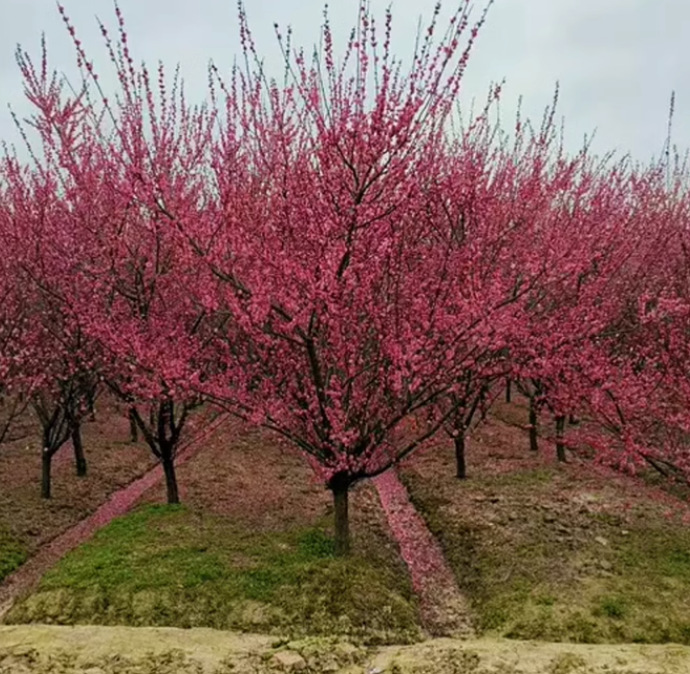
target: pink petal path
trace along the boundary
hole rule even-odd
[[[115,492],[93,513],[55,538],[0,584],[0,623],[18,595],[35,586],[45,572],[67,553],[90,538],[99,529],[106,525],[113,519],[126,513],[146,491],[159,482],[163,475],[162,468],[159,464],[123,488]],[[202,446],[202,442],[217,430],[230,416],[225,414],[218,417],[201,433],[194,437],[180,449],[175,464],[179,466],[196,454]],[[65,457],[69,456],[68,452],[62,451]]]
[[[469,615],[467,602],[458,587],[454,576],[445,559],[442,549],[411,502],[407,490],[400,480],[394,467],[373,480],[390,527],[399,545],[401,554],[408,567],[414,589],[420,601],[421,618],[426,629],[434,636],[448,636],[468,638],[474,634]]]

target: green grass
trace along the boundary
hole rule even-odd
[[[0,526],[0,583],[7,576],[24,563],[28,555],[26,548],[8,531]]]
[[[375,560],[355,554],[347,559],[335,558],[332,541],[320,526],[270,535],[241,529],[224,518],[196,513],[181,506],[147,506],[116,520],[96,534],[95,538],[66,556],[44,576],[36,593],[16,605],[8,616],[8,622],[38,622],[143,625],[200,626],[274,633],[293,637],[336,633],[371,643],[413,640],[419,636],[418,615],[407,580]]]
[[[478,478],[462,486],[451,478],[431,485],[410,468],[402,475],[413,501],[440,542],[460,586],[470,600],[477,626],[486,634],[511,638],[592,643],[622,642],[690,644],[690,529],[678,522],[667,520],[650,512],[624,523],[620,516],[610,513],[580,512],[575,508],[553,506],[551,519],[545,520],[542,503],[554,503],[554,486],[537,471],[496,480]],[[452,503],[472,503],[472,488],[496,487],[504,512],[513,509],[514,517],[491,527],[481,524],[481,518],[460,517]]]

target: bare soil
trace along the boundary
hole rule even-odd
[[[312,470],[292,448],[284,448],[274,435],[248,428],[236,419],[223,425],[217,432],[206,437],[184,463],[178,458],[177,473],[181,499],[190,515],[192,527],[207,531],[206,523],[223,528],[220,522],[227,522],[232,528],[219,534],[229,541],[243,531],[254,537],[276,534],[281,539],[295,531],[331,527],[333,518],[330,493],[315,478]],[[334,598],[332,590],[341,580],[332,577],[333,586],[311,591],[315,600],[330,606],[333,601],[344,611],[313,625],[295,625],[291,634],[330,634],[329,625],[344,615],[357,622],[345,630],[346,635],[364,630],[373,641],[393,643],[419,638],[420,628],[417,607],[407,572],[373,485],[364,483],[351,492],[351,530],[358,563],[352,570],[361,573],[366,568],[371,577],[352,599],[346,591]],[[92,605],[91,597],[71,595],[64,606],[65,592],[52,592],[41,587],[29,595],[35,584],[15,583],[11,593],[15,603],[6,602],[6,621],[25,622],[175,625],[187,628],[187,619],[170,617],[186,615],[179,604],[189,599],[178,592],[164,601],[172,601],[153,622],[142,621],[137,612],[113,616],[112,611],[84,614],[84,603]],[[97,526],[105,526],[111,517],[123,514],[122,501],[128,506],[164,503],[166,497],[163,481],[148,480],[148,474],[120,491],[89,518],[42,549],[14,575],[22,581],[27,574],[36,580],[59,558],[53,552],[55,545],[64,554],[91,535]],[[232,616],[239,612],[241,617],[229,624],[217,616],[230,618],[213,604],[213,614],[196,620],[197,626],[261,630],[274,633],[279,628],[273,611],[252,601],[253,611],[238,611],[242,606],[226,605]],[[233,551],[227,562],[241,569],[256,565],[253,559],[237,558]],[[123,590],[122,602],[140,605]],[[344,567],[333,566],[333,574],[351,573]],[[143,480],[152,486],[142,493],[138,486]],[[129,496],[134,487],[141,496],[136,502]],[[109,595],[107,602],[96,602],[99,608],[116,601]],[[0,590],[0,603],[3,592],[14,578],[10,578]],[[394,637],[387,633],[391,625],[397,625]],[[163,601],[164,590],[160,588],[154,594]],[[277,601],[278,615],[285,606]],[[63,538],[69,542],[66,547],[59,545]],[[150,555],[146,549],[135,554]],[[386,596],[395,606],[388,606]]]
[[[587,599],[581,587],[600,588],[620,575],[616,552],[645,527],[679,526],[688,506],[671,490],[584,463],[571,454],[568,465],[556,465],[552,443],[543,437],[539,454],[530,453],[524,427],[528,413],[523,400],[510,405],[498,404],[486,422],[469,438],[468,480],[460,484],[454,476],[454,458],[449,443],[441,438],[409,461],[401,472],[416,504],[421,504],[433,532],[438,535],[461,589],[467,593],[477,616],[487,595],[475,582],[490,583],[509,591],[539,576],[538,593],[528,592],[528,600],[549,607],[549,588],[573,588]],[[0,674],[64,672],[163,674],[175,672],[252,672],[285,671],[361,673],[494,674],[678,674],[690,672],[690,647],[674,645],[552,643],[496,638],[510,629],[480,623],[484,638],[468,640],[431,640],[411,646],[368,648],[323,638],[291,642],[273,637],[199,629],[100,627],[0,626]],[[244,527],[268,533],[307,525],[330,515],[330,494],[318,483],[301,457],[273,436],[232,423],[205,442],[202,450],[178,469],[182,501],[195,510],[226,516]],[[147,450],[127,445],[127,422],[125,418],[94,423],[87,433],[87,453],[99,436],[108,451],[88,453],[91,474],[85,481],[75,478],[71,461],[63,458],[55,473],[56,499],[46,505],[36,496],[40,453],[21,450],[21,439],[0,448],[0,467],[15,471],[14,477],[0,471],[0,518],[35,549],[105,500],[108,490],[124,484],[152,464]],[[362,483],[352,494],[353,542],[408,575],[373,485]],[[604,622],[615,631],[590,634],[591,640],[625,640],[619,616],[611,614]],[[478,544],[495,565],[488,571],[477,568],[471,545]],[[543,623],[515,622],[506,621],[515,636],[546,627]],[[142,502],[164,502],[164,487],[159,483],[144,494]],[[450,521],[458,524],[458,537],[442,538]],[[587,641],[587,634],[566,635],[565,641]],[[41,528],[31,537],[26,528],[34,525]],[[443,515],[435,523],[429,513]],[[86,487],[94,479],[101,487]]]
[[[154,465],[154,457],[143,444],[128,443],[129,426],[126,418],[111,401],[104,400],[99,403],[95,421],[83,425],[83,441],[88,467],[87,477],[76,477],[71,444],[67,442],[54,457],[52,472],[52,498],[47,500],[40,498],[41,446],[38,422],[27,412],[13,431],[11,440],[0,445],[0,531],[5,530],[31,555],[39,548],[90,514],[115,491],[125,486]]]
[[[160,464],[150,467],[141,475],[111,493],[93,512],[37,548],[34,554],[14,572],[5,577],[0,586],[0,622],[4,619],[17,599],[30,593],[38,583],[43,574],[69,552],[88,539],[98,530],[117,517],[125,514],[151,486],[162,481],[163,473]],[[228,419],[221,417],[209,422],[201,434],[188,439],[180,445],[176,464],[181,465],[200,449],[205,439],[218,430]],[[59,464],[67,463],[68,456],[61,452]]]
[[[342,674],[686,674],[690,669],[690,648],[681,646],[603,645],[559,644],[483,639],[464,641],[445,639],[432,640],[420,644],[366,649],[342,641],[319,639],[286,642],[265,636],[201,629],[103,627],[87,626],[65,627],[32,625],[28,626],[0,626],[0,674],[259,674],[278,671]]]
[[[531,452],[524,426],[528,416],[524,399],[510,405],[498,403],[487,420],[472,433],[467,448],[468,480],[456,480],[452,444],[441,437],[406,463],[401,473],[412,499],[441,545],[462,591],[467,595],[479,634],[513,638],[594,643],[619,642],[690,642],[690,604],[687,589],[690,578],[690,529],[687,525],[688,503],[674,491],[649,484],[646,476],[631,477],[587,462],[570,453],[566,464],[557,464],[553,441],[547,437],[551,420],[544,414],[539,453]]]

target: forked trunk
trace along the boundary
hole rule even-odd
[[[537,414],[536,404],[533,394],[529,399],[529,434],[530,450],[534,452],[538,451]]]
[[[559,462],[566,462],[566,458],[564,438],[564,433],[566,417],[564,415],[560,415],[555,418],[556,426],[556,448],[557,458]]]
[[[74,451],[76,471],[77,476],[84,477],[87,473],[87,465],[83,447],[81,432],[81,428],[79,424],[75,424],[71,432],[71,437]]]

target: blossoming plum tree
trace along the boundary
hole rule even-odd
[[[453,138],[447,124],[469,52],[459,50],[459,40],[469,24],[464,3],[441,45],[434,47],[434,23],[418,47],[410,73],[404,78],[389,51],[391,16],[387,14],[382,53],[371,14],[361,4],[359,26],[353,31],[341,68],[335,66],[330,28],[326,21],[323,35],[324,53],[309,63],[286,47],[286,69],[294,74],[282,88],[266,80],[260,70],[235,71],[230,85],[223,88],[225,120],[213,167],[219,195],[216,213],[191,234],[194,250],[202,254],[218,283],[206,288],[217,311],[232,317],[217,334],[216,348],[223,363],[220,376],[209,380],[209,395],[297,444],[333,494],[337,551],[348,551],[348,491],[355,482],[380,474],[407,456],[457,412],[453,404],[421,428],[414,423],[417,414],[454,390],[462,373],[475,367],[480,355],[496,348],[509,326],[509,308],[522,294],[510,265],[510,242],[532,223],[515,224],[509,200],[483,195],[472,214],[456,206],[451,176],[488,172],[480,133]],[[458,219],[467,218],[465,241],[456,246],[448,235]],[[256,53],[245,23],[241,26],[249,64]],[[482,20],[471,29],[470,47]],[[492,190],[500,190],[502,179],[495,179]]]
[[[175,211],[179,223],[198,217],[200,200],[205,199],[206,182],[202,163],[207,160],[208,130],[214,117],[203,109],[195,111],[187,107],[178,77],[168,92],[164,70],[159,68],[157,92],[147,67],[134,68],[120,10],[116,7],[119,35],[117,48],[104,25],[100,28],[120,77],[121,95],[109,102],[62,6],[59,10],[74,41],[83,78],[83,89],[74,100],[65,97],[56,73],[49,79],[45,46],[40,68],[35,68],[28,53],[17,52],[27,94],[37,110],[32,124],[39,132],[44,166],[60,178],[63,189],[61,200],[69,215],[61,225],[79,246],[69,257],[74,265],[62,279],[78,279],[82,291],[70,293],[70,300],[78,305],[78,318],[91,347],[98,353],[100,378],[127,404],[130,418],[164,468],[169,503],[180,501],[173,461],[190,412],[202,402],[198,387],[203,357],[200,340],[205,326],[206,310],[187,289],[198,283],[203,267],[188,264],[180,246],[178,234],[165,215],[165,208]]]
[[[17,162],[7,161],[4,167],[3,177],[6,187],[4,202],[6,211],[5,232],[10,264],[11,282],[22,299],[23,328],[20,334],[13,334],[10,341],[15,352],[20,354],[20,373],[15,384],[34,409],[42,427],[42,497],[49,498],[51,494],[51,459],[68,439],[72,438],[78,475],[86,475],[86,462],[82,446],[80,428],[97,385],[95,355],[85,334],[76,298],[80,295],[78,275],[74,273],[78,261],[73,252],[78,245],[65,224],[71,216],[62,199],[56,182],[50,172],[37,170],[21,170]]]

